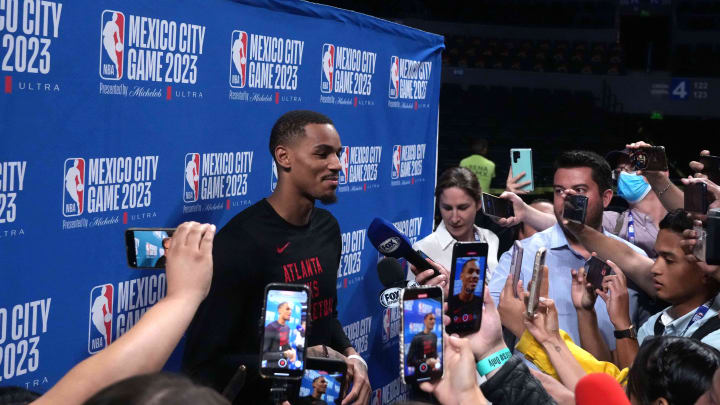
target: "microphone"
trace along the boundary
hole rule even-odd
[[[401,264],[395,258],[389,257],[385,257],[378,262],[377,269],[379,279],[385,288],[379,293],[379,300],[382,305],[387,308],[399,306],[400,292],[403,288],[417,286],[416,281],[407,281],[405,277],[405,272]]]
[[[419,271],[427,270],[432,268],[422,255],[413,249],[411,244],[407,237],[403,234],[391,223],[381,218],[377,217],[370,224],[367,235],[372,244],[378,251],[386,256],[397,258],[404,258],[414,266]],[[438,271],[433,269],[435,274],[432,277],[439,275]]]
[[[631,405],[624,391],[619,383],[609,375],[604,373],[592,373],[581,378],[576,385],[575,392],[576,405]]]

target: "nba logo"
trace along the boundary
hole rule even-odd
[[[83,158],[71,158],[65,160],[64,167],[63,200],[62,212],[65,217],[80,216],[84,211],[84,194],[85,172],[84,168],[85,162]]]
[[[399,95],[399,58],[396,56],[392,56],[391,59],[390,74],[389,97],[392,99],[397,99]]]
[[[275,160],[273,158],[272,162],[271,179],[270,191],[273,193],[277,185],[278,179],[278,177],[277,168]]]
[[[243,31],[236,30],[232,32],[231,41],[231,52],[230,75],[230,86],[236,88],[242,88],[246,86],[247,74],[246,76],[248,35]]]
[[[400,165],[402,154],[402,145],[393,145],[392,164],[392,168],[391,179],[398,179],[400,176]]]
[[[197,201],[199,194],[199,178],[200,162],[198,153],[189,153],[185,155],[184,171],[185,169],[184,178],[184,183],[183,202],[189,203]]]
[[[383,343],[389,342],[390,338],[390,329],[392,314],[392,308],[386,308],[383,315],[382,339]]]
[[[374,391],[372,396],[371,405],[382,405],[382,390],[383,389],[379,388]]]
[[[113,285],[109,284],[95,286],[91,291],[90,296],[90,313],[88,345],[88,352],[92,354],[102,350],[112,343],[112,333],[113,315],[112,317],[114,290]]]
[[[124,13],[111,10],[106,10],[102,12],[101,21],[101,35],[100,58],[100,77],[107,80],[117,80],[123,77],[123,67],[125,35],[124,24],[125,20]]]
[[[321,84],[321,92],[326,93],[331,93],[333,89],[333,81],[335,54],[335,46],[331,44],[324,44],[322,54],[322,61]]]
[[[348,184],[349,160],[349,146],[343,146],[341,154],[339,158],[341,166],[341,171],[340,169],[339,175],[338,184]]]

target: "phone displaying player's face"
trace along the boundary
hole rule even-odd
[[[533,270],[532,278],[529,287],[529,296],[526,311],[526,316],[530,318],[533,317],[539,302],[540,294],[540,287],[543,281],[543,273],[542,268],[545,263],[546,252],[546,248],[540,248],[536,253]]]
[[[271,283],[266,287],[263,320],[260,375],[270,378],[299,378],[303,375],[305,356],[305,339],[309,324],[307,320],[307,311],[310,297],[308,287],[301,285]]]
[[[450,324],[445,327],[448,334],[454,333],[463,334],[471,333],[479,330],[481,324],[488,248],[488,244],[480,242],[459,242],[454,245],[450,278],[450,296],[448,300],[448,309],[447,313],[450,318]]]
[[[442,307],[443,297],[441,287],[434,286],[426,288],[409,288],[402,290],[401,299],[401,310],[402,326],[400,338],[400,373],[406,384],[415,384],[427,381],[434,381],[440,379],[443,373],[443,348]]]
[[[125,231],[126,253],[129,266],[133,268],[164,268],[166,262],[165,253],[169,246],[170,239],[175,231],[175,228],[130,228]]]
[[[512,283],[513,291],[515,298],[519,298],[517,287],[518,282],[521,276],[522,264],[524,249],[519,241],[515,241],[513,250],[512,255],[510,268],[512,272]]]
[[[514,216],[514,210],[511,201],[486,193],[482,193],[482,205],[483,211],[486,215],[497,218],[506,218]]]
[[[298,404],[305,404],[320,405],[331,404],[340,404],[346,393],[346,380],[347,366],[344,361],[334,359],[309,357],[306,362],[306,366],[300,386]]]
[[[563,210],[563,218],[576,222],[583,224],[585,223],[586,214],[588,202],[588,198],[582,195],[568,195],[565,200]]]
[[[606,276],[615,274],[611,267],[606,263],[594,256],[586,263],[587,272],[586,270],[586,280],[592,285],[594,289],[598,289],[602,290],[602,282],[604,277]]]

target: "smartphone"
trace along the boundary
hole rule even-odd
[[[701,261],[706,261],[707,251],[707,233],[705,229],[701,226],[694,226],[693,229],[697,235],[697,241],[693,249],[693,253],[696,258]]]
[[[707,184],[703,183],[691,183],[686,186],[684,190],[684,209],[690,212],[702,214],[706,214],[709,208],[709,202],[708,197]]]
[[[340,404],[345,396],[347,387],[346,377],[347,373],[347,366],[345,362],[337,359],[308,357],[306,360],[305,370],[300,385],[298,397],[300,404]]]
[[[510,268],[512,272],[513,291],[515,298],[519,298],[517,290],[517,285],[519,280],[521,276],[522,264],[524,249],[519,241],[515,241],[512,256]]]
[[[271,283],[265,287],[265,298],[262,317],[262,344],[260,356],[260,375],[266,378],[300,379],[303,375],[305,356],[305,339],[309,325],[307,311],[310,305],[310,292],[307,286],[291,284]]]
[[[449,290],[450,294],[448,301],[448,309],[447,313],[450,318],[450,324],[446,326],[446,333],[468,334],[479,330],[481,324],[486,271],[487,267],[488,244],[480,242],[456,242],[453,248]]]
[[[522,190],[530,191],[534,191],[534,183],[532,159],[532,149],[526,148],[513,148],[510,150],[511,160],[511,167],[514,178],[522,172],[526,172],[524,176],[517,181],[521,182],[530,181],[528,185],[521,187]]]
[[[125,231],[126,252],[128,265],[133,268],[148,268],[153,269],[164,268],[166,261],[165,252],[168,246],[167,243],[175,231],[175,228],[130,228]]]
[[[485,193],[482,193],[481,197],[482,201],[483,212],[487,215],[498,218],[505,218],[514,216],[514,212],[512,204],[510,200],[503,199],[493,195]]]
[[[700,172],[708,176],[708,179],[716,184],[720,185],[720,157],[716,156],[705,155],[698,157],[698,162],[703,164],[703,170]]]
[[[611,267],[606,263],[594,256],[586,263],[586,280],[592,285],[594,289],[598,289],[602,290],[602,282],[604,277],[606,276],[615,274]]]
[[[402,290],[400,305],[402,309],[401,315],[400,348],[400,374],[406,384],[416,384],[426,381],[437,381],[443,376],[443,340],[442,317],[443,293],[441,288],[437,286],[420,288],[407,288]]]
[[[583,224],[585,223],[586,213],[588,201],[588,198],[582,195],[568,195],[565,200],[563,214],[563,218]]]
[[[546,252],[546,248],[540,248],[536,253],[533,270],[532,278],[529,287],[529,297],[526,310],[526,315],[529,319],[533,317],[539,302],[540,294],[540,286],[543,281],[543,273],[542,268],[545,264]]]
[[[650,147],[643,147],[632,150],[630,156],[631,166],[636,170],[660,171],[664,171],[668,170],[666,155],[664,146],[652,146]]]

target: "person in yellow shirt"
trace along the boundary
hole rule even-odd
[[[473,154],[461,160],[459,166],[469,169],[475,174],[479,181],[482,192],[488,192],[490,185],[491,179],[495,177],[495,163],[485,157],[487,154],[488,143],[486,139],[481,138],[473,141],[472,147],[471,147]]]

